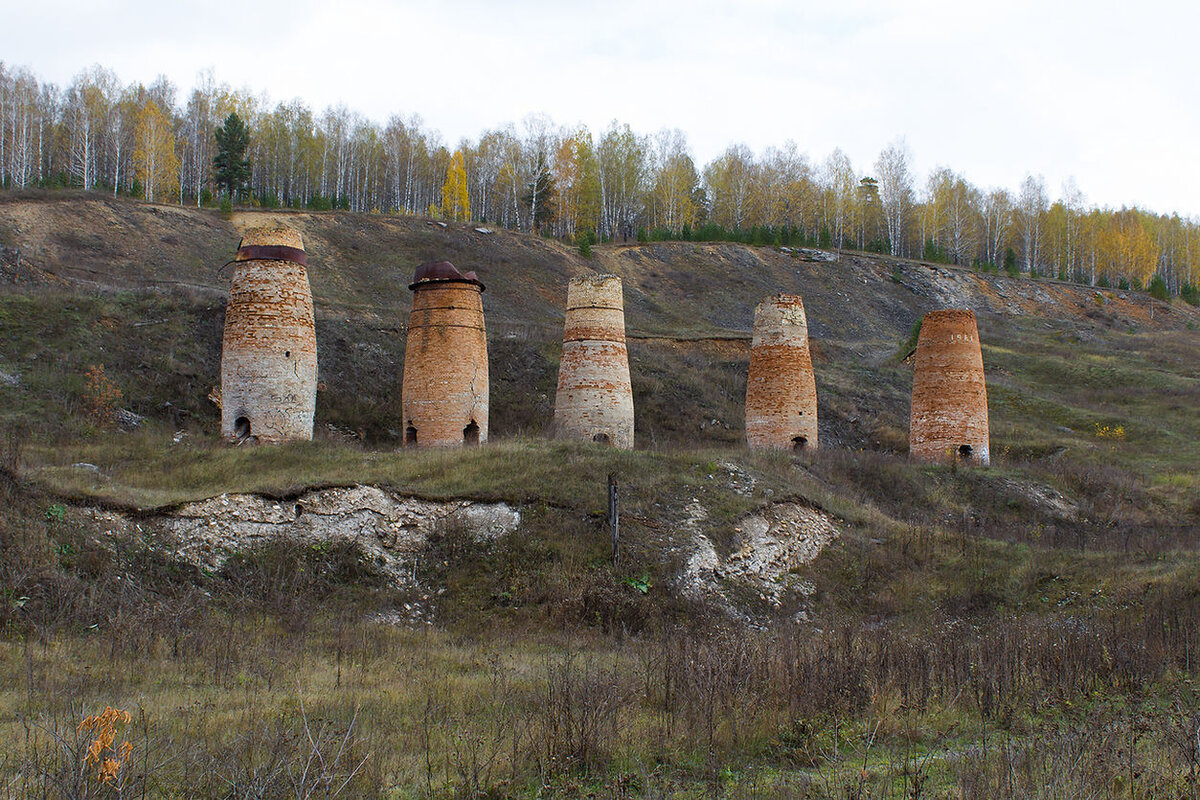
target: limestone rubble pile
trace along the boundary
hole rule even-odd
[[[262,544],[282,542],[316,545],[342,543],[357,545],[371,564],[396,586],[414,586],[417,560],[428,557],[429,535],[444,525],[460,526],[477,542],[492,540],[518,530],[521,520],[520,512],[503,502],[490,503],[465,500],[431,501],[407,496],[375,486],[360,485],[342,488],[312,489],[286,501],[250,494],[228,494],[185,504],[180,507],[147,516],[99,508],[69,508],[69,519],[81,528],[121,538],[148,537],[152,545],[179,561],[216,572],[233,554],[249,552]]]

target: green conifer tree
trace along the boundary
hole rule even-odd
[[[224,188],[231,197],[239,197],[243,195],[250,179],[250,162],[246,156],[249,143],[249,132],[247,126],[235,112],[231,112],[222,126],[217,128],[214,134],[218,153],[213,157],[214,177],[218,190]]]

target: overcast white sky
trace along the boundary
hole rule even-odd
[[[597,134],[614,118],[645,134],[676,126],[687,133],[698,167],[739,141],[756,151],[791,140],[816,163],[840,146],[860,172],[870,173],[881,148],[905,136],[919,182],[937,165],[950,166],[980,188],[1017,187],[1026,174],[1042,174],[1053,199],[1071,175],[1094,206],[1133,205],[1200,218],[1200,4],[1193,1],[965,0],[748,0],[738,3],[626,0],[587,4],[561,0],[338,0],[184,3],[167,0],[0,0],[4,36],[0,59],[62,85],[93,62],[112,69],[124,83],[169,76],[185,100],[201,69],[212,68],[218,81],[279,101],[299,97],[316,111],[340,102],[380,123],[393,113],[418,114],[450,144],[540,111],[561,125],[585,124]]]

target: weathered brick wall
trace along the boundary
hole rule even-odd
[[[236,262],[232,277],[224,327],[221,369],[221,434],[228,439],[239,439],[248,434],[263,443],[312,438],[317,382],[317,356],[312,296],[305,266],[289,260],[245,260]],[[240,246],[282,246],[303,250],[302,239],[297,231],[279,228],[253,228],[246,231]]]
[[[990,459],[987,396],[981,349],[975,315],[971,310],[949,309],[931,312],[924,317],[915,354],[910,430],[910,458],[917,461],[948,462],[959,459],[988,464]]]
[[[554,415],[554,430],[560,438],[607,443],[628,450],[634,446],[634,411],[625,335],[622,282],[615,275],[589,275],[571,280],[568,286],[566,316]]]
[[[746,440],[751,449],[814,449],[818,448],[817,401],[815,381],[808,341],[807,324],[802,298],[797,295],[780,294],[767,298],[756,307],[746,395]]]
[[[488,437],[489,391],[488,359],[482,300],[483,287],[475,280],[435,279],[415,282],[412,311],[409,319],[402,388],[403,423],[405,428],[405,446],[451,447],[486,442]]]

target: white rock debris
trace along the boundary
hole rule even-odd
[[[734,530],[738,535],[735,550],[725,559],[720,558],[710,539],[701,531],[700,524],[709,515],[694,498],[685,509],[687,515],[680,527],[690,539],[690,553],[678,581],[680,589],[685,595],[715,603],[733,617],[746,619],[746,615],[738,609],[728,590],[735,585],[746,586],[774,608],[780,607],[787,592],[810,595],[814,588],[792,572],[798,567],[815,559],[840,533],[832,518],[823,511],[792,502],[774,504],[739,521]]]
[[[305,543],[355,542],[397,586],[412,586],[416,559],[425,547],[428,534],[441,524],[461,524],[480,541],[490,540],[518,529],[521,514],[505,503],[478,503],[467,500],[439,502],[412,498],[371,486],[314,490],[286,502],[251,494],[223,495],[182,506],[144,523],[164,549],[179,559],[204,569],[218,570],[230,556],[266,542],[284,540]],[[94,509],[88,514],[101,530],[114,534],[128,534],[132,526],[125,514]]]
[[[839,533],[831,518],[821,511],[794,503],[781,503],[770,506],[761,513],[740,520],[738,549],[727,558],[720,571],[723,577],[752,585],[775,607],[780,606],[782,595],[790,589],[809,595],[813,589],[791,573],[796,567],[812,562]]]

